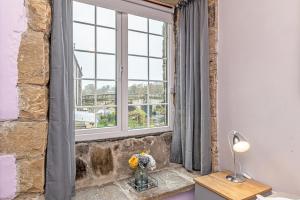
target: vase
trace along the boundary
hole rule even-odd
[[[148,188],[148,174],[147,169],[143,169],[139,167],[140,168],[136,169],[135,173],[134,177],[135,175],[135,182],[136,190],[138,191],[142,191]]]

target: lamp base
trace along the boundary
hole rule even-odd
[[[239,174],[235,175],[237,176],[233,175],[230,175],[226,176],[226,179],[229,181],[236,183],[241,183],[245,181],[246,179],[243,175]]]

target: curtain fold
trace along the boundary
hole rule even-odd
[[[174,131],[172,140],[171,153],[171,162],[182,163],[185,168],[189,170],[200,170],[202,174],[207,174],[211,172],[211,150],[210,127],[210,112],[209,89],[209,56],[208,33],[208,7],[207,0],[192,0],[183,2],[178,9],[179,14],[177,32],[176,63],[176,78],[175,82],[176,86]]]
[[[73,58],[72,35],[72,0],[52,0],[52,20],[51,43],[50,74],[49,97],[49,118],[48,137],[46,163],[46,177],[45,196],[46,200],[69,200],[74,193],[75,185],[75,148],[74,117],[73,94]]]

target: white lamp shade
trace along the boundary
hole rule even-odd
[[[250,144],[246,141],[241,141],[237,142],[237,143],[233,145],[233,149],[235,152],[242,153],[248,151],[250,148]]]

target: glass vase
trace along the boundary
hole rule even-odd
[[[147,169],[143,168],[145,169],[138,167],[140,168],[136,169],[134,177],[135,177],[135,182],[136,190],[138,191],[142,191],[148,188],[148,174]]]

